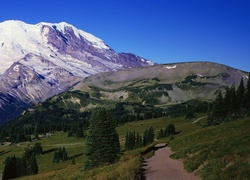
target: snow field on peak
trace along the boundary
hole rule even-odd
[[[1,62],[0,74],[3,74],[12,64],[25,56],[26,54],[31,52],[35,54],[39,54],[45,50],[46,48],[44,45],[46,44],[46,40],[44,40],[41,34],[41,30],[34,25],[25,24],[25,23],[18,21],[7,21],[3,23],[0,23],[0,45],[1,43],[0,51],[0,64]],[[48,52],[44,52],[45,54]]]
[[[75,35],[80,39],[80,35],[88,41],[95,47],[101,49],[110,49],[102,40],[96,37],[91,34],[78,29],[71,25],[67,23],[63,22],[57,24],[55,23],[46,23],[42,22],[34,25],[27,24],[21,21],[16,21],[12,20],[0,23],[0,61],[1,65],[0,70],[0,75],[4,73],[13,63],[23,58],[26,54],[31,53],[35,54],[40,55],[50,60],[59,66],[64,67],[68,67],[67,70],[73,70],[72,74],[73,73],[81,77],[87,75],[84,73],[85,69],[81,70],[78,68],[78,70],[74,70],[75,67],[87,67],[87,63],[82,62],[77,59],[74,59],[70,57],[67,57],[67,60],[70,60],[73,64],[78,65],[73,68],[69,68],[69,64],[55,62],[59,59],[56,60],[50,57],[51,53],[54,55],[52,51],[57,52],[57,50],[47,43],[48,41],[46,35],[49,31],[49,27],[53,28],[56,27],[56,29],[64,33],[67,27],[72,28]],[[65,57],[61,55],[60,61],[66,60]],[[89,73],[92,74],[96,72],[88,69]],[[50,26],[48,27],[41,28],[45,25]],[[59,53],[56,54],[59,55]]]

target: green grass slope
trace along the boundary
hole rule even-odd
[[[250,118],[247,118],[233,122],[196,130],[190,133],[179,135],[181,136],[176,136],[176,139],[170,143],[171,149],[175,152],[172,157],[184,160],[185,169],[189,171],[195,171],[204,179],[249,179],[250,177],[250,133]]]
[[[145,129],[152,126],[155,130],[155,138],[161,128],[165,128],[168,124],[173,123],[179,133],[174,136],[171,141],[167,138],[154,142],[167,142],[174,152],[172,157],[180,159],[184,162],[185,168],[189,171],[194,171],[203,179],[246,179],[250,177],[250,136],[249,132],[250,122],[250,118],[243,119],[233,122],[205,128],[201,128],[193,122],[200,117],[205,115],[201,114],[196,118],[187,120],[183,117],[175,118],[161,118],[127,123],[122,126],[116,127],[119,134],[122,151],[124,147],[125,136],[127,131],[136,131],[142,134]],[[43,149],[46,153],[37,157],[39,169],[39,174],[20,178],[21,179],[133,179],[140,173],[141,163],[141,152],[146,150],[148,147],[143,148],[131,151],[124,151],[119,161],[114,164],[97,168],[87,171],[81,171],[86,156],[83,154],[85,145],[83,138],[67,137],[67,133],[57,132],[50,137],[39,140],[41,142]],[[0,146],[0,169],[2,170],[4,166],[3,162],[6,157],[12,155],[21,156],[24,148],[29,144],[31,147],[35,142],[30,143],[23,143],[10,146]],[[75,164],[73,165],[71,159],[61,163],[52,163],[52,160],[54,152],[50,150],[63,146],[65,147],[70,157],[75,157]]]

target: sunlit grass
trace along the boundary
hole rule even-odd
[[[41,142],[43,149],[46,153],[37,157],[39,169],[39,174],[31,176],[23,177],[20,179],[110,179],[133,179],[140,173],[141,163],[141,152],[147,149],[147,147],[142,148],[131,151],[124,151],[125,136],[127,131],[135,131],[142,134],[146,128],[153,127],[155,131],[156,138],[159,130],[165,128],[169,123],[174,123],[177,133],[171,141],[167,137],[156,142],[163,142],[168,143],[171,148],[175,153],[171,157],[183,160],[185,167],[188,171],[194,171],[200,175],[203,179],[229,179],[232,177],[236,179],[247,179],[244,177],[250,177],[250,156],[250,136],[249,132],[250,122],[250,118],[210,127],[202,128],[198,125],[193,123],[197,118],[205,116],[201,113],[198,117],[188,120],[183,117],[173,118],[161,118],[127,123],[116,128],[120,138],[121,149],[123,153],[119,161],[113,164],[96,168],[86,171],[82,171],[86,157],[83,153],[85,147],[84,138],[67,137],[67,133],[61,132],[57,132],[50,137],[39,140]],[[20,143],[19,145],[5,146],[0,146],[0,152],[7,152],[0,155],[0,168],[2,169],[4,166],[3,162],[7,156],[14,155],[21,157],[24,149],[27,145],[33,146],[35,142],[30,143]],[[61,163],[52,163],[54,151],[49,152],[54,148],[58,148],[63,146],[65,147],[69,157],[75,156],[75,165],[73,165],[71,159]],[[202,123],[205,123],[204,118]]]
[[[216,126],[213,126],[197,130],[190,133],[181,135],[176,137],[174,141],[171,141],[170,145],[175,154],[171,156],[175,158],[180,158],[184,160],[184,164],[185,168],[189,171],[193,171],[197,170],[200,175],[205,179],[226,179],[230,178],[243,179],[250,176],[250,155],[250,136],[249,132],[250,128],[250,118],[227,123]]]

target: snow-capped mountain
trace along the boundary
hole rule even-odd
[[[44,100],[65,90],[85,77],[101,72],[112,71],[127,68],[153,65],[154,63],[133,54],[127,53],[117,53],[107,45],[100,39],[71,25],[64,22],[56,24],[42,22],[35,25],[31,25],[20,21],[11,21],[0,22],[0,113],[1,121],[12,118],[20,113],[26,108],[33,104]]]

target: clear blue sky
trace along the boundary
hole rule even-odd
[[[225,64],[243,70],[250,72],[250,0],[122,0],[70,0],[66,1],[52,0],[1,0],[0,7],[0,21],[10,20],[14,19],[23,21],[27,23],[34,24],[41,22],[47,22],[56,23],[64,21],[69,23],[102,39],[112,48],[118,52],[130,52],[138,55],[158,63],[165,63],[195,61],[210,61]]]

